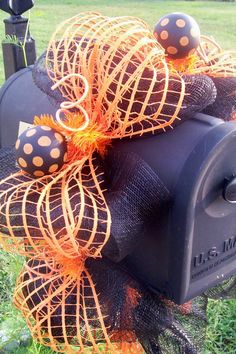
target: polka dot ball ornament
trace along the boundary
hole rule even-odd
[[[63,135],[59,133],[55,130],[50,127],[46,126],[35,126],[35,127],[28,129],[21,134],[18,139],[15,146],[16,150],[16,156],[18,165],[21,169],[34,177],[40,177],[51,174],[55,172],[59,171],[65,162],[67,157],[67,146],[66,141]]]
[[[200,42],[200,30],[198,25],[196,21],[190,16],[186,14],[182,13],[172,13],[166,15],[159,20],[154,29],[154,34],[158,41],[164,49],[167,56],[172,59],[181,59],[189,56],[193,54],[196,50]]]

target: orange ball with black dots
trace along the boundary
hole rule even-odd
[[[21,169],[36,178],[51,174],[60,170],[63,165],[66,161],[67,157],[67,145],[64,137],[59,133],[53,129],[49,127],[45,126],[35,126],[35,127],[28,129],[21,134],[18,139],[15,146],[17,163]]]
[[[164,49],[167,56],[172,59],[181,59],[186,57],[194,53],[199,44],[200,40],[200,30],[198,25],[196,21],[190,16],[186,14],[182,13],[172,13],[166,15],[159,20],[154,29],[154,34],[158,41]]]

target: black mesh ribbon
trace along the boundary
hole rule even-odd
[[[213,81],[217,90],[217,96],[215,102],[209,105],[204,111],[204,113],[220,118],[226,121],[233,120],[231,119],[236,119],[236,78],[212,78]]]
[[[0,180],[1,180],[7,177],[18,170],[16,163],[15,155],[14,153],[14,149],[10,147],[8,147],[0,149]]]
[[[112,217],[112,224],[110,240],[102,252],[113,261],[120,261],[126,256],[131,253],[133,249],[140,240],[141,235],[145,235],[145,228],[159,212],[160,208],[163,208],[163,204],[168,202],[170,196],[169,192],[159,177],[150,167],[147,163],[134,153],[126,153],[118,151],[111,151],[106,158],[106,174],[108,178],[108,190],[105,195]]]

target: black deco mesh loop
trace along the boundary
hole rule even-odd
[[[108,243],[105,247],[103,253],[112,260],[116,262],[121,260],[126,256],[131,253],[134,248],[140,240],[141,235],[145,235],[145,227],[153,220],[170,198],[169,192],[157,174],[151,169],[147,163],[134,153],[125,153],[112,151],[108,155],[106,159],[107,164],[106,169],[109,181],[108,189],[105,195],[112,217],[111,237]]]
[[[13,173],[17,171],[16,161],[13,148],[7,148],[9,147],[0,149],[0,180],[1,180]]]
[[[214,116],[218,117],[226,121],[233,120],[231,119],[236,119],[236,78],[212,78],[213,81],[217,90],[217,97],[214,103],[208,106],[204,111],[204,113]]]

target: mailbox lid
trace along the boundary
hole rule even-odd
[[[49,100],[48,96],[37,87],[34,82],[32,76],[33,67],[31,66],[21,70],[14,74],[5,82],[0,91],[0,148],[12,146],[15,144],[18,134],[20,122],[28,123],[32,124],[35,116],[43,114],[50,114],[55,115],[57,107],[52,100]]]

